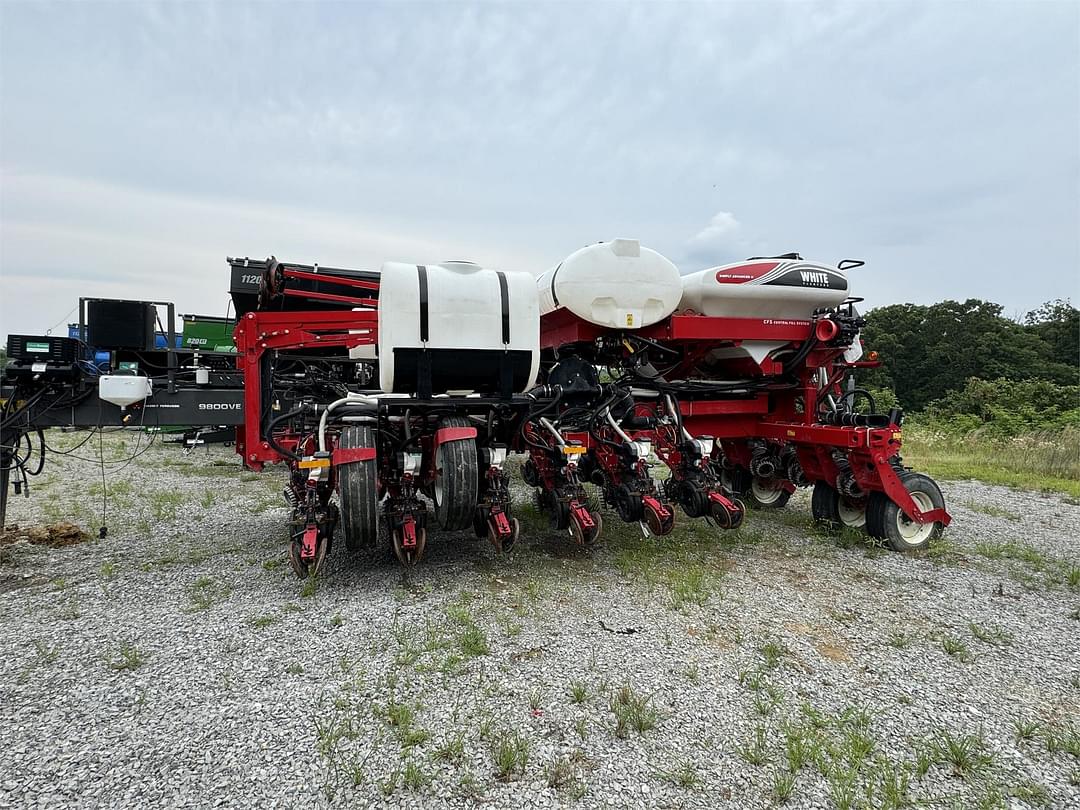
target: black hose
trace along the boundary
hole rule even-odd
[[[305,408],[300,408],[293,411],[277,416],[269,422],[263,436],[272,448],[281,455],[287,458],[297,461],[302,460],[300,456],[286,449],[277,443],[273,436],[273,432],[277,425],[285,421],[304,414]]]

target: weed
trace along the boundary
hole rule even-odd
[[[461,760],[464,754],[464,734],[459,732],[458,734],[450,738],[435,749],[435,756],[439,759],[450,762],[457,762]]]
[[[793,772],[799,771],[807,764],[813,760],[818,746],[813,735],[809,734],[806,729],[800,727],[788,725],[785,729],[785,751],[789,768]]]
[[[1073,566],[1066,569],[1065,578],[1069,587],[1075,589],[1080,588],[1080,566]]]
[[[1063,727],[1047,729],[1044,735],[1044,740],[1047,750],[1052,753],[1059,752],[1065,752],[1076,758],[1080,758],[1080,727],[1073,725],[1068,725]]]
[[[207,610],[216,602],[224,600],[231,592],[231,588],[227,585],[216,580],[203,574],[189,588],[189,596],[194,610]]]
[[[548,786],[555,789],[562,789],[572,783],[575,777],[575,767],[573,762],[569,758],[561,757],[554,760],[546,766],[544,770],[546,781]]]
[[[500,735],[495,741],[492,747],[492,755],[498,778],[503,781],[511,781],[515,774],[523,774],[528,761],[529,753],[529,741],[517,732],[508,732]]]
[[[713,593],[713,589],[706,569],[697,563],[679,567],[670,572],[668,576],[668,584],[675,609],[680,609],[689,604],[704,606]]]
[[[984,504],[970,501],[963,503],[966,507],[974,511],[980,512],[991,516],[1016,521],[1021,520],[1018,515],[1008,510],[989,504]]]
[[[415,762],[410,760],[405,766],[402,773],[402,782],[404,786],[410,790],[418,790],[427,784],[430,780],[420,765]]]
[[[971,658],[968,648],[962,641],[946,635],[942,637],[941,644],[943,651],[952,657],[962,662],[966,663],[970,662]]]
[[[789,650],[781,643],[773,641],[768,641],[760,647],[760,651],[764,659],[766,668],[771,669],[777,667],[786,656],[789,655]]]
[[[489,654],[490,648],[487,637],[483,630],[474,624],[469,624],[462,632],[459,638],[460,649],[465,656],[470,657],[477,657]]]
[[[582,704],[587,700],[588,694],[587,687],[584,682],[576,681],[571,683],[570,692],[570,696],[573,703],[578,704]]]
[[[258,616],[249,617],[248,621],[248,625],[256,629],[263,629],[272,625],[279,621],[278,617],[270,615],[262,615]]]
[[[879,763],[875,773],[878,792],[881,798],[879,806],[884,810],[892,810],[905,807],[910,804],[909,792],[910,784],[910,774],[907,766],[903,764],[896,764],[883,757]]]
[[[623,685],[616,693],[611,704],[611,709],[616,719],[615,736],[622,738],[627,737],[631,728],[639,734],[643,734],[654,728],[658,720],[658,712],[649,705],[651,697],[637,694],[629,685]]]
[[[391,701],[384,709],[384,715],[387,723],[393,727],[402,728],[407,728],[411,726],[415,720],[416,714],[414,707],[408,704],[399,703]]]
[[[684,789],[692,789],[698,787],[701,781],[696,766],[691,760],[687,759],[682,761],[677,768],[664,775],[670,782]]]
[[[304,579],[299,594],[301,598],[312,598],[317,594],[319,586],[319,576],[312,574]]]
[[[751,738],[746,742],[736,746],[736,751],[748,764],[759,766],[765,764],[768,758],[767,751],[766,730],[764,726],[758,725]]]
[[[215,493],[213,489],[206,489],[204,492],[200,502],[203,509],[209,509],[215,503]]]
[[[1069,618],[1076,621],[1080,621],[1080,607],[1078,607],[1069,614]]]
[[[575,730],[582,742],[586,741],[588,737],[588,730],[587,719],[583,716],[575,720]]]
[[[1050,798],[1045,788],[1041,784],[1031,781],[1024,780],[1011,785],[1007,790],[1007,794],[1010,798],[1014,798],[1024,802],[1031,806],[1045,807],[1050,805]]]
[[[983,627],[974,623],[970,623],[969,627],[973,635],[981,641],[992,646],[1007,646],[1013,643],[1014,637],[1012,633],[999,627]]]
[[[888,642],[890,646],[899,649],[905,649],[911,646],[915,639],[914,634],[901,631],[897,631],[890,635]]]
[[[791,796],[793,792],[795,784],[796,774],[790,771],[782,770],[778,769],[775,774],[771,791],[772,796],[778,804],[783,804],[787,802]]]
[[[1035,720],[1013,719],[1014,736],[1017,743],[1033,741],[1036,737],[1040,728],[1040,723]]]
[[[117,571],[117,567],[115,563],[111,561],[103,561],[99,567],[99,574],[103,580],[109,581],[113,579]]]
[[[529,691],[529,702],[530,708],[534,713],[540,710],[543,704],[543,690],[539,686]]]
[[[695,684],[699,683],[700,675],[699,666],[697,662],[693,662],[687,666],[684,673],[691,682]]]
[[[127,642],[123,642],[120,646],[116,657],[109,655],[106,660],[108,667],[116,671],[132,671],[137,669],[144,665],[145,661],[144,657],[133,643]]]
[[[262,566],[266,571],[274,571],[280,569],[284,563],[283,559],[279,557],[275,557],[263,561]]]
[[[298,675],[302,674],[305,670],[302,664],[296,662],[292,662],[286,666],[285,671],[287,674],[294,675]]]
[[[967,781],[985,772],[993,762],[993,756],[987,752],[985,742],[981,735],[954,735],[945,730],[940,730],[932,742],[932,755],[936,762],[950,766],[954,774]]]

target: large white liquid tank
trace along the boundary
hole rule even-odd
[[[809,319],[816,308],[839,306],[848,296],[848,280],[845,272],[833,266],[797,259],[776,258],[750,260],[711,268],[682,277],[682,296],[677,308],[711,316],[738,318]]]
[[[495,391],[499,389],[505,362],[510,364],[513,392],[522,392],[534,386],[539,368],[539,312],[535,279],[530,273],[494,271],[469,262],[447,262],[430,266],[387,262],[381,268],[378,316],[378,351],[380,387],[383,392],[416,393],[418,368],[422,362],[430,364],[433,393],[484,391]]]
[[[669,316],[675,309],[682,294],[679,271],[669,259],[631,239],[617,239],[594,244],[580,249],[537,279],[542,315],[563,307],[581,319],[600,326],[618,329],[636,329],[655,323]]]

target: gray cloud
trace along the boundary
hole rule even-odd
[[[747,255],[795,250],[826,261],[854,255],[869,260],[852,284],[874,304],[976,296],[999,300],[1012,312],[1079,291],[1078,12],[1076,4],[650,4],[646,5],[292,4],[4,4],[0,5],[0,331],[37,331],[61,318],[80,294],[173,297],[184,310],[219,311],[224,300],[224,254],[238,252],[373,267],[387,259],[435,260],[455,256],[539,272],[583,244],[615,236],[636,236],[691,271]]]

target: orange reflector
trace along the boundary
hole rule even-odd
[[[331,463],[330,458],[310,458],[301,460],[298,464],[299,469],[309,469],[314,468],[329,467]]]
[[[586,452],[586,448],[579,446],[564,445],[562,448],[563,453],[566,455],[574,455],[583,454]]]
[[[870,361],[876,361],[879,357],[878,352],[874,351],[870,351],[867,356]]]

